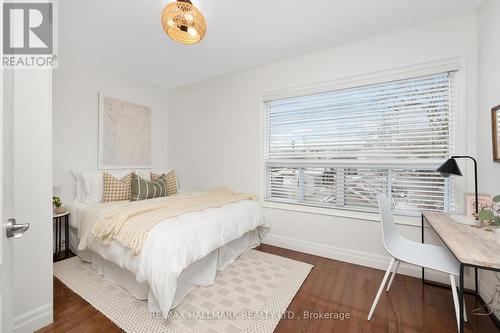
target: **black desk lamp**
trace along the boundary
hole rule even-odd
[[[477,216],[479,211],[478,202],[478,198],[477,175],[477,161],[473,157],[469,156],[452,156],[448,160],[437,169],[438,173],[439,171],[443,177],[448,177],[451,175],[455,175],[462,176],[462,174],[455,159],[459,159],[466,158],[471,159],[474,163],[475,188],[475,211]],[[476,295],[478,290],[478,272],[477,267],[474,267],[475,275],[475,287]]]
[[[448,177],[451,175],[455,175],[462,176],[460,169],[455,159],[459,159],[466,158],[471,159],[474,163],[475,187],[475,210],[476,214],[479,212],[478,201],[477,173],[477,162],[473,157],[469,156],[452,156],[448,160],[437,169],[438,173],[439,171],[443,177]]]

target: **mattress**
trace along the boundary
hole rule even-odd
[[[79,238],[82,219],[86,209],[90,207],[91,203],[74,203],[67,206],[71,213],[70,244],[71,248],[82,260],[91,262],[94,268],[107,279],[121,286],[138,299],[148,299],[150,310],[166,312],[177,305],[184,296],[197,286],[208,285],[214,283],[216,273],[249,249],[258,245],[269,229],[264,225],[260,205],[254,201],[246,200],[216,208],[212,208],[198,212],[193,212],[161,221],[149,232],[142,251],[139,255],[135,255],[116,241],[112,241],[110,245],[104,245],[92,237],[87,238],[86,250],[78,251],[78,244],[83,244]]]

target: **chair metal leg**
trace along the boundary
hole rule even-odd
[[[399,267],[400,263],[401,262],[396,260],[396,265],[393,272],[388,284],[386,291],[387,292],[389,291],[395,277]]]
[[[463,310],[464,320],[466,322],[468,321],[467,317],[467,313],[465,301],[465,297],[464,297],[463,302],[463,306],[464,312]]]
[[[459,283],[459,287],[458,296],[460,301],[459,302],[459,327],[458,331],[459,333],[463,333],[464,331],[464,320],[463,322],[464,316],[464,311],[463,307],[464,303],[463,304],[464,294],[464,270],[465,266],[461,263],[460,262]]]
[[[374,312],[377,305],[382,292],[391,272],[392,267],[396,259],[392,258],[382,281],[379,288],[373,303],[371,309],[367,318],[367,320],[370,320]]]
[[[457,292],[457,288],[455,279],[453,275],[450,275],[450,278],[452,293],[454,304],[455,311],[456,315],[457,325],[460,330],[460,319],[459,312],[460,310],[458,296]]]

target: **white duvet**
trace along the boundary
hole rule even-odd
[[[85,232],[80,242],[79,250],[87,248],[108,260],[135,274],[138,282],[147,282],[150,288],[150,292],[155,298],[160,310],[166,315],[171,308],[177,286],[177,279],[183,270],[196,261],[206,256],[211,252],[233,240],[239,238],[249,231],[257,229],[262,240],[268,228],[264,226],[264,220],[261,206],[257,201],[246,200],[220,207],[185,214],[178,217],[166,219],[159,223],[149,231],[148,236],[139,255],[135,256],[115,241],[109,246],[104,246]],[[79,225],[80,230],[90,230],[92,225]],[[150,305],[150,310],[157,310],[156,306],[152,309]],[[80,224],[82,224],[85,219],[80,219]]]

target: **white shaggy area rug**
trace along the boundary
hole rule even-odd
[[[239,332],[262,333],[272,333],[279,321],[312,268],[311,265],[286,258],[254,250],[250,250],[218,274],[214,285],[194,289],[169,315],[169,319],[163,319],[149,312],[147,302],[138,300],[121,288],[106,280],[91,269],[90,265],[83,262],[77,257],[54,263],[54,275],[73,291],[88,302],[126,332],[211,333],[219,332],[232,333]]]

